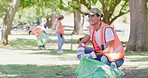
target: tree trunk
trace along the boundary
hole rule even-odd
[[[145,31],[147,31],[148,29],[148,4],[148,0],[147,1],[146,7],[147,6],[146,10],[146,14],[147,16],[144,17],[147,17],[146,22],[146,26]],[[145,34],[145,45],[144,49],[147,50],[148,50],[148,40],[147,42],[148,38],[148,35],[146,34],[147,32]]]
[[[147,20],[146,7],[146,0],[140,0],[134,1],[136,0],[130,0],[130,23],[131,21],[130,26],[130,35],[126,51],[147,51],[148,49],[148,41],[147,43],[148,38],[146,34],[148,32],[146,31],[148,28],[146,24]]]
[[[51,22],[53,23],[51,23],[52,27],[52,31],[54,31],[55,27],[56,14],[55,12],[52,12]]]
[[[73,34],[84,34],[83,31],[83,26],[81,20],[82,20],[81,15],[79,12],[74,12],[74,27]]]
[[[8,36],[10,33],[13,20],[16,12],[19,7],[20,3],[20,0],[17,0],[15,4],[11,7],[12,8],[8,10],[7,8],[7,11],[4,12],[6,13],[4,19],[3,20],[3,24],[1,32],[2,32],[1,36],[2,38],[1,39],[1,43],[5,45],[8,44]],[[16,0],[14,0],[14,1],[15,1]],[[5,9],[6,11],[6,8]]]
[[[49,30],[51,27],[51,20],[49,20],[49,16],[47,19],[46,17],[46,21],[47,21],[45,25],[46,27],[47,29],[47,26]]]

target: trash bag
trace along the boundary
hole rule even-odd
[[[51,41],[51,39],[43,32],[41,32],[41,33],[37,39],[38,46],[39,45],[45,45],[45,43]]]
[[[81,61],[80,62],[80,63],[77,67],[75,71],[77,78],[122,78],[124,76],[124,72],[121,71],[115,68],[113,68],[99,61],[91,59],[87,59],[86,57],[83,57]]]

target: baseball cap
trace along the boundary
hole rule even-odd
[[[103,15],[99,9],[97,8],[92,8],[89,12],[84,15],[92,15],[97,14],[101,16],[102,18]]]
[[[64,18],[64,16],[62,15],[60,15],[59,18]]]

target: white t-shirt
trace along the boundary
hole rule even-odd
[[[106,42],[113,40],[114,40],[114,36],[113,32],[111,28],[107,28],[105,32],[105,38]],[[100,30],[96,31],[95,32],[95,36],[94,36],[97,43],[100,43]],[[90,30],[87,31],[89,32],[85,33],[90,36]]]

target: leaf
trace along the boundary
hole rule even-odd
[[[95,5],[97,2],[97,0],[92,0],[93,5]]]

